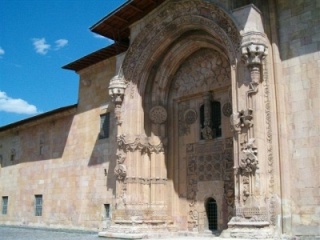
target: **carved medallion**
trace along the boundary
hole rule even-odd
[[[232,106],[230,102],[228,102],[224,104],[222,110],[222,111],[224,115],[224,116],[229,117],[231,116],[232,112]]]
[[[165,108],[161,106],[156,106],[152,108],[149,113],[149,117],[152,122],[156,124],[160,124],[165,122],[167,119],[167,112]]]
[[[185,111],[184,115],[184,119],[185,123],[188,123],[186,124],[190,125],[196,122],[197,118],[197,114],[196,111],[192,109],[187,109],[189,110]]]

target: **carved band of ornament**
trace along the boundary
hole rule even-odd
[[[125,183],[136,183],[148,185],[149,184],[165,184],[167,183],[167,179],[165,178],[151,178],[135,177],[128,177],[125,179]]]
[[[154,53],[159,48],[159,44],[169,37],[175,35],[177,30],[177,26],[188,25],[196,25],[203,26],[216,32],[216,34],[224,44],[229,53],[235,58],[236,52],[239,50],[240,36],[238,29],[230,17],[221,9],[213,4],[203,1],[188,0],[186,1],[168,1],[170,4],[157,13],[144,28],[135,39],[127,53],[126,57],[123,64],[126,75],[133,79],[139,79],[138,75],[140,74],[141,70],[145,68],[145,63],[150,60],[150,53]],[[186,15],[186,12],[190,12],[192,8],[192,14]],[[204,14],[203,8],[207,9]],[[169,24],[163,24],[169,22]]]
[[[131,136],[121,135],[117,137],[118,148],[125,152],[143,151],[150,153],[153,152],[157,153],[164,152],[164,140],[162,140],[159,144],[155,145],[149,142],[149,138],[147,136],[143,135]]]
[[[267,213],[267,209],[264,207],[253,207],[251,208],[245,207],[241,208],[237,208],[236,211],[236,218],[235,216],[232,220],[232,222],[248,222],[246,221],[254,222],[267,221],[268,218]]]

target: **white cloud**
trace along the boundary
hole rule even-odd
[[[4,52],[3,48],[0,47],[0,60],[5,53],[5,50]]]
[[[68,40],[64,39],[59,39],[55,41],[56,47],[55,49],[57,50],[61,48],[62,48],[68,44]]]
[[[114,41],[113,40],[98,34],[93,33],[94,38],[100,39],[104,39],[105,40],[110,44],[114,43]]]
[[[94,38],[102,39],[106,39],[107,38],[103,36],[98,34],[93,33]]]
[[[35,39],[32,39],[34,47],[37,53],[42,54],[40,55],[45,55],[50,49],[52,47],[48,44],[46,42],[45,38],[40,38],[42,39],[37,38],[33,38]]]
[[[35,114],[39,113],[36,107],[36,106],[30,104],[24,100],[20,99],[15,99],[8,96],[7,95],[5,92],[0,91],[0,111],[8,112],[12,113],[25,114]]]

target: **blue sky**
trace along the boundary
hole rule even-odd
[[[111,44],[111,40],[98,36],[88,29],[127,0],[0,0],[0,127],[21,120],[62,107],[77,103],[78,93],[78,75],[73,71],[61,69],[61,67],[90,53]]]

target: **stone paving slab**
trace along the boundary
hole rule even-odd
[[[42,229],[36,228],[16,227],[0,226],[0,240],[101,240],[103,239],[98,237],[97,233],[91,232],[69,231],[60,230]]]
[[[6,226],[0,225],[0,240],[107,240],[111,238],[99,237],[97,232],[91,232],[71,230],[54,229],[50,229],[30,228],[26,227]],[[232,240],[229,238],[222,238],[214,236],[210,237],[181,236],[169,237],[151,238],[147,238],[150,240],[163,240],[167,239],[174,240],[207,240],[212,239],[217,240],[221,239],[226,240]],[[116,240],[116,237],[111,239]],[[118,240],[122,240],[119,237]],[[240,240],[245,240],[244,238]]]

